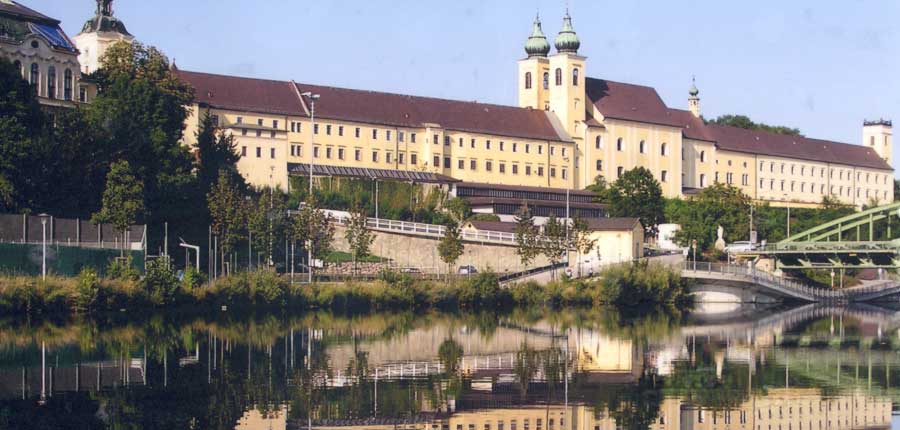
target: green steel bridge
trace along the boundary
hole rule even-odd
[[[775,260],[777,269],[896,269],[900,268],[900,202],[863,211],[824,224],[791,236],[779,242],[753,250],[739,253],[739,257],[755,259],[762,258],[771,258]]]

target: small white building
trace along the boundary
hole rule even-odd
[[[684,247],[679,246],[675,241],[675,235],[681,228],[681,226],[677,224],[661,224],[658,226],[657,245],[661,250],[670,251],[675,251],[680,250]]]

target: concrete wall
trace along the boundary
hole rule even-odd
[[[373,231],[375,240],[371,248],[372,255],[390,259],[401,266],[418,268],[427,273],[446,273],[448,267],[440,259],[437,249],[440,239],[435,238],[377,231]],[[516,247],[507,245],[486,244],[464,241],[465,250],[453,270],[460,266],[472,265],[480,271],[490,269],[498,273],[511,272],[524,270],[516,253]],[[345,227],[336,224],[335,237],[335,249],[340,251],[349,252],[349,247],[345,239]],[[532,263],[531,267],[545,266],[550,264],[545,258],[539,257]]]

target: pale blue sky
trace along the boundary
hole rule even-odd
[[[900,2],[893,0],[758,0],[751,2],[711,0],[658,1],[569,0],[573,21],[582,42],[581,54],[588,57],[588,76],[654,86],[670,107],[686,108],[691,75],[696,75],[706,117],[739,112],[759,121],[798,127],[808,136],[859,144],[863,119],[889,118],[900,121]],[[538,8],[551,41],[560,28],[566,0],[354,0],[116,0],[116,13],[140,41],[159,47],[183,69],[277,79],[291,79],[300,82],[505,104],[516,104],[516,61],[524,56],[523,46]],[[94,0],[18,0],[61,21],[69,36],[74,36],[95,8]]]

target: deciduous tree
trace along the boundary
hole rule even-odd
[[[464,244],[462,243],[459,226],[455,223],[452,223],[445,227],[444,235],[438,245],[438,253],[441,259],[448,267],[448,274],[452,272],[452,268],[464,251]]]
[[[527,269],[535,259],[541,252],[538,246],[538,230],[534,223],[534,218],[527,204],[523,204],[516,213],[515,223],[516,221],[515,236],[517,246],[516,251],[523,266]]]
[[[359,259],[364,258],[370,255],[370,247],[374,241],[374,236],[367,226],[367,217],[365,211],[362,207],[357,205],[351,212],[349,221],[346,227],[345,236],[351,250],[354,264],[354,271],[358,273],[358,263]]]
[[[716,183],[700,192],[697,196],[690,198],[677,214],[673,222],[681,225],[681,230],[676,233],[675,239],[681,246],[689,246],[692,240],[697,240],[699,250],[709,250],[717,238],[717,228],[721,225],[725,232],[725,240],[729,242],[747,239],[749,230],[750,199],[738,188],[720,183]]]
[[[607,194],[610,215],[617,217],[637,217],[650,235],[655,236],[659,224],[663,223],[665,203],[660,185],[649,170],[643,167],[638,167],[624,173],[620,178],[613,183]]]
[[[220,254],[217,258],[221,257],[224,262],[225,257],[233,252],[237,244],[243,237],[241,233],[246,220],[247,205],[241,191],[236,185],[231,174],[224,170],[219,172],[218,180],[207,196],[208,212],[209,210],[212,231],[218,238],[219,242]]]
[[[332,252],[335,228],[330,217],[326,212],[322,211],[318,202],[314,196],[308,196],[307,200],[293,217],[291,225],[291,232],[293,240],[300,242],[303,246],[310,250],[314,259],[325,261],[326,257]],[[312,264],[309,269],[312,270]]]
[[[110,224],[122,235],[123,253],[127,238],[125,233],[137,220],[144,213],[144,187],[142,182],[135,177],[127,161],[119,161],[111,165],[102,199],[103,203],[102,208],[92,216],[92,222],[96,224]]]

